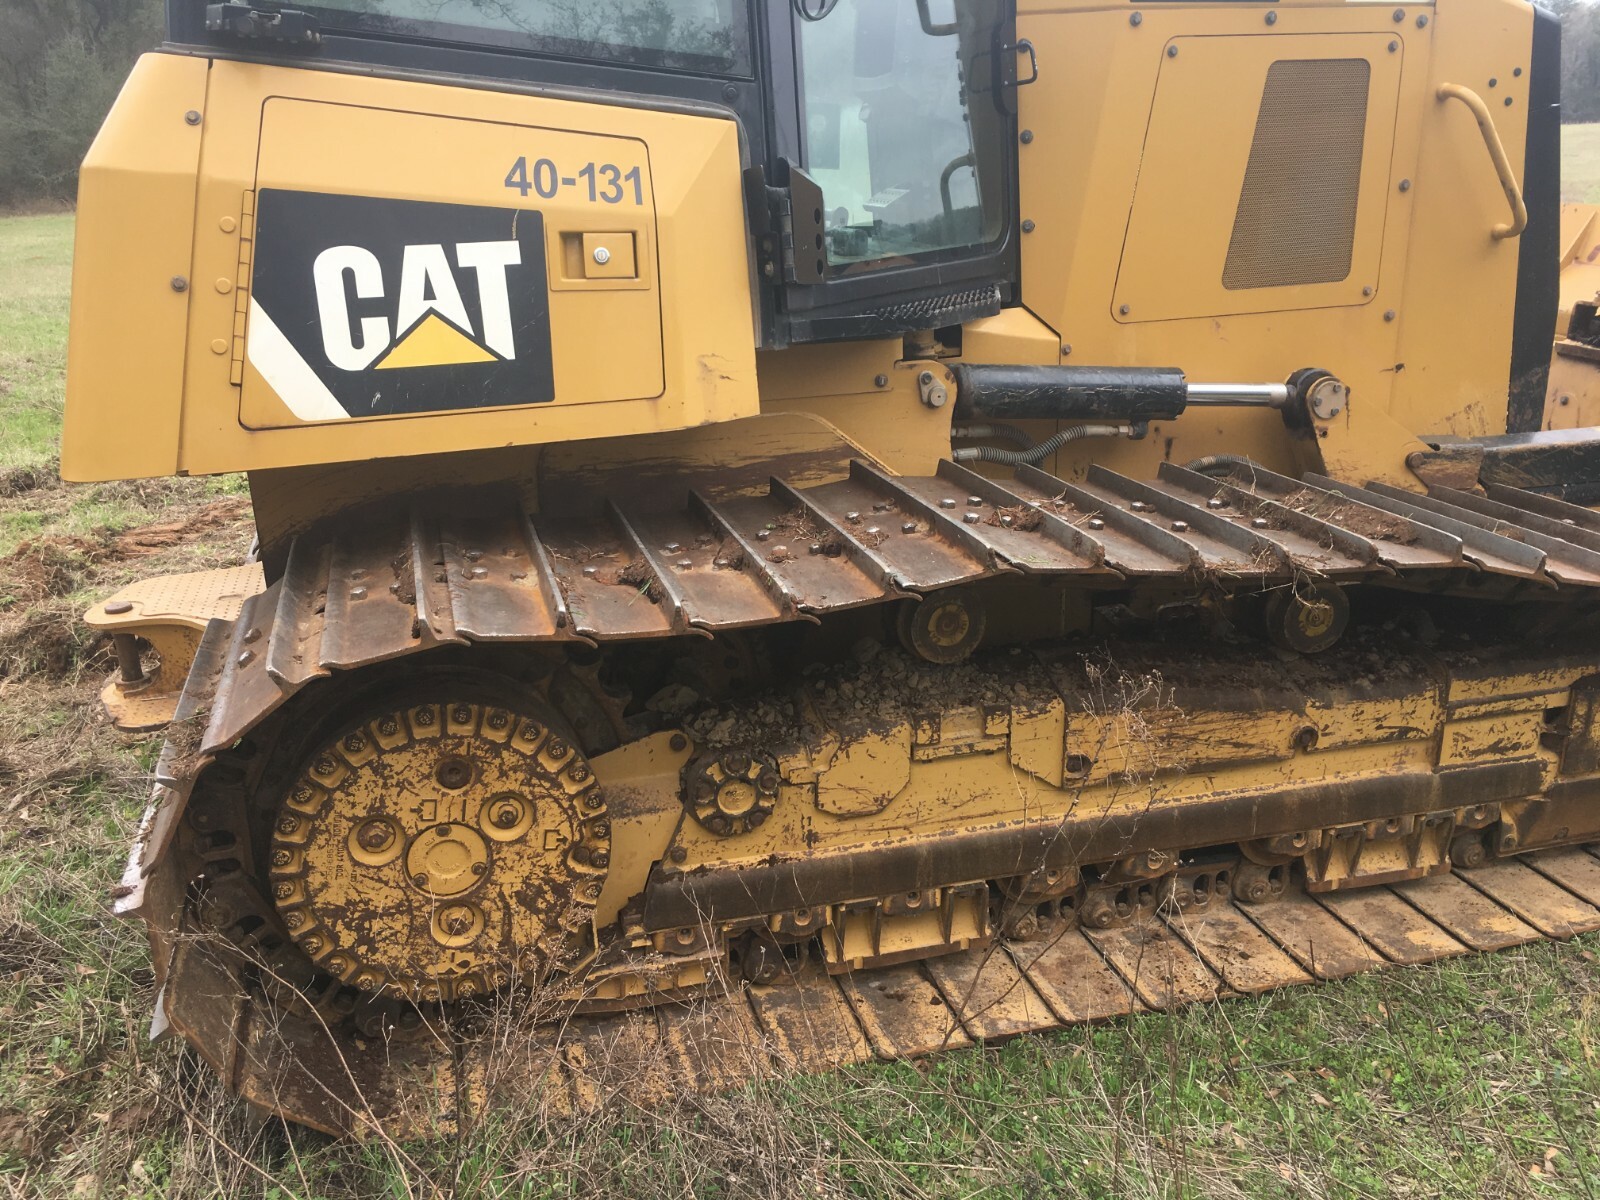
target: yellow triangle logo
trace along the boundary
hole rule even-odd
[[[385,353],[374,365],[374,369],[406,368],[458,364],[495,362],[499,360],[441,317],[437,312],[430,311],[411,331]]]

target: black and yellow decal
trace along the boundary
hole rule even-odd
[[[548,402],[554,398],[543,221],[538,211],[266,189],[258,197],[253,278],[246,348],[249,362],[300,420],[315,421]]]

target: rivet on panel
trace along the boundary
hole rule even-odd
[[[215,288],[221,294],[227,294],[232,291],[233,286],[232,281],[226,278],[220,277],[215,281]]]
[[[1034,133],[1029,129],[1023,129],[1019,135],[1019,140],[1023,145],[1031,144],[1034,139]]]
[[[1395,320],[1397,315],[1396,311],[1391,309],[1384,312],[1383,319],[1387,322],[1391,322]]]
[[[1136,11],[1131,14],[1129,19],[1130,25],[1137,27],[1141,25],[1143,20],[1142,13]]]
[[[1369,285],[1363,287],[1362,294],[1365,297],[1371,297],[1374,293],[1374,289]]]
[[[1396,8],[1392,14],[1392,20],[1396,23],[1402,22],[1405,16],[1404,9]]]
[[[1403,193],[1409,191],[1411,187],[1411,182],[1408,178],[1400,180],[1397,186],[1399,191]]]
[[[1123,304],[1119,306],[1119,314],[1125,316],[1130,314],[1131,310],[1131,306],[1127,304]]]
[[[1169,58],[1175,58],[1178,54],[1178,47],[1175,45],[1168,45],[1166,53]]]
[[[1421,14],[1416,19],[1416,26],[1420,29],[1426,27],[1429,22],[1429,17],[1425,14]]]
[[[210,344],[211,351],[216,354],[221,355],[226,353],[228,349],[228,342],[223,339],[219,338],[213,340]]]
[[[188,282],[186,278],[182,276],[174,276],[170,281],[171,288],[176,292],[182,293],[188,289]]]
[[[1389,53],[1395,53],[1398,51],[1400,44],[1398,41],[1391,40],[1388,44],[1387,48]]]
[[[237,223],[234,217],[230,216],[223,216],[219,221],[219,227],[223,232],[228,233],[234,232],[237,227]]]
[[[201,114],[196,110],[188,110],[184,116],[185,121],[188,125],[195,126],[201,123]]]
[[[1023,233],[1032,233],[1036,227],[1035,223],[1032,219],[1024,219],[1021,226]]]
[[[879,388],[883,388],[888,386],[889,380],[887,374],[879,374],[874,377],[874,385]]]
[[[1265,15],[1265,23],[1270,26],[1276,24],[1278,17],[1277,11],[1268,11]]]

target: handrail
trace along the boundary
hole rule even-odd
[[[1528,215],[1523,196],[1494,124],[1492,114],[1483,99],[1470,89],[1453,83],[1443,83],[1437,89],[1436,98],[1441,102],[1451,99],[1459,100],[1470,110],[1476,120],[1499,181],[1512,210],[1512,222],[1508,224],[1496,224],[1490,234],[1496,241],[1519,236],[1527,227]]]

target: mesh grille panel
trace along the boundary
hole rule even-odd
[[[1340,281],[1348,276],[1351,265],[1370,72],[1366,59],[1280,60],[1269,68],[1223,274],[1223,285],[1231,290]]]

